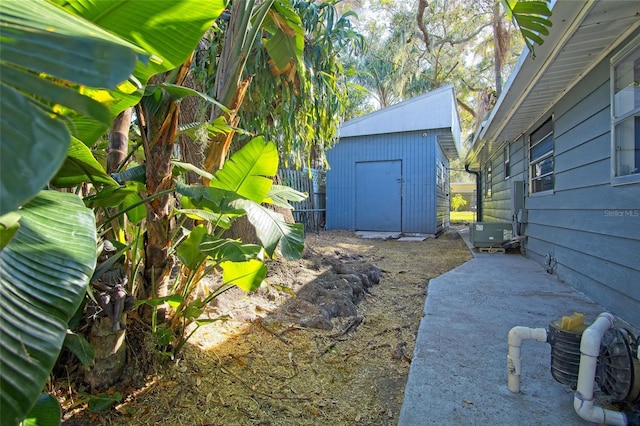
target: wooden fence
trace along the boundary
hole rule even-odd
[[[292,203],[294,209],[292,213],[295,221],[299,223],[303,223],[307,232],[317,232],[324,227],[325,221],[326,204],[325,179],[325,171],[314,169],[297,170],[281,169],[278,174],[283,184],[309,195],[304,201]]]

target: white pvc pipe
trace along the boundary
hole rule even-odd
[[[521,326],[516,326],[509,330],[508,339],[509,350],[507,358],[508,384],[508,388],[512,393],[520,393],[520,378],[522,365],[521,346],[523,340],[535,340],[541,342],[547,342],[547,330],[543,328],[532,328]]]
[[[620,412],[606,409],[599,406],[594,405],[593,395],[597,362],[600,351],[601,340],[607,330],[614,326],[614,316],[608,313],[603,313],[598,316],[595,322],[582,333],[580,349],[581,353],[579,368],[577,388],[574,399],[574,407],[576,412],[581,418],[594,423],[602,424],[619,425],[624,426],[628,424],[626,415]]]

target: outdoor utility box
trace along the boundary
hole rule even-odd
[[[472,222],[470,225],[470,236],[472,245],[477,248],[489,248],[503,241],[513,239],[513,228],[511,223],[507,222]]]

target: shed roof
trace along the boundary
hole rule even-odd
[[[460,148],[460,125],[455,94],[454,85],[446,85],[427,93],[346,122],[340,128],[340,138],[359,136],[437,129],[451,129],[447,134],[438,136],[438,140],[447,158],[454,159],[459,156]]]
[[[583,1],[556,1],[551,19],[553,23],[543,45],[535,47],[535,59],[526,48],[489,117],[477,133],[466,160],[473,168],[503,146],[505,142],[515,140],[528,130],[540,119],[582,78],[599,63],[625,38],[640,27],[640,2],[624,0],[587,0]]]

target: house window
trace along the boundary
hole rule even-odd
[[[510,177],[510,144],[507,143],[505,147],[503,152],[504,170],[504,178],[507,179]]]
[[[491,198],[492,194],[492,168],[489,164],[485,170],[485,197],[487,198]]]
[[[640,36],[636,40],[612,59],[611,75],[612,87],[612,147],[613,183],[619,183],[640,182]]]
[[[553,127],[552,119],[549,119],[529,136],[529,160],[530,192],[535,193],[554,190],[554,161],[553,154],[554,150]]]

